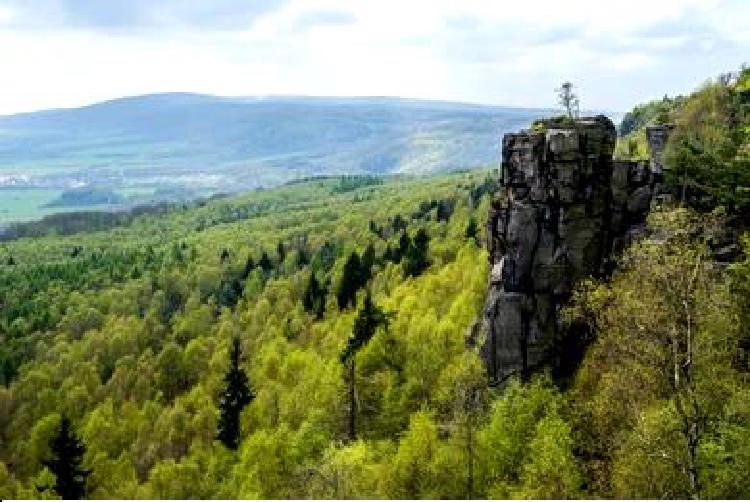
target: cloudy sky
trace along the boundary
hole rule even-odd
[[[167,91],[188,91],[227,95],[257,95],[276,94],[397,96],[540,107],[554,106],[555,85],[565,78],[577,83],[584,109],[625,110],[637,102],[663,95],[689,91],[706,79],[750,61],[750,0],[627,0],[623,1],[423,0],[0,0],[0,114],[84,104],[122,96]]]

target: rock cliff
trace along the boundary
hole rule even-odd
[[[552,119],[535,124],[533,130],[504,135],[502,143],[501,190],[494,197],[488,220],[488,243],[491,266],[489,287],[484,316],[484,331],[488,334],[481,351],[492,380],[499,382],[514,374],[526,375],[545,364],[559,371],[576,364],[576,334],[563,332],[560,313],[576,282],[589,275],[606,275],[611,269],[613,256],[643,231],[643,222],[661,182],[661,165],[652,170],[652,162],[615,161],[612,156],[617,135],[613,123],[603,116],[573,120]],[[662,143],[665,135],[654,134]]]

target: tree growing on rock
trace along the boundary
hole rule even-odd
[[[578,118],[579,114],[579,96],[573,91],[574,86],[571,82],[567,81],[561,84],[560,88],[556,89],[556,92],[558,96],[558,103],[565,109],[566,113],[569,118]]]

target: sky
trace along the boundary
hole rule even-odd
[[[566,79],[576,84],[583,109],[623,111],[644,100],[691,91],[707,79],[750,62],[750,0],[627,0],[623,1],[461,0],[0,0],[0,114],[82,105],[118,97],[158,92],[194,92],[233,96],[288,94],[326,96],[395,96],[529,107],[555,107],[555,88]]]

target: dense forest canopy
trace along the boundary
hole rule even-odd
[[[731,213],[745,217],[750,213],[750,68],[745,66],[736,72],[725,74],[707,82],[696,91],[688,96],[668,97],[637,106],[625,115],[620,126],[617,154],[622,158],[640,159],[648,157],[645,128],[650,125],[669,124],[673,126],[665,153],[667,179],[672,186],[679,188],[679,198],[694,208],[704,211],[721,206]]]
[[[33,228],[34,235],[0,243],[0,498],[53,498],[62,495],[96,498],[633,498],[749,498],[750,385],[750,238],[743,236],[740,257],[733,263],[716,263],[712,251],[716,236],[746,211],[749,70],[743,69],[731,78],[710,82],[690,96],[638,106],[626,119],[618,155],[641,155],[626,143],[650,124],[667,121],[676,125],[666,155],[672,183],[685,188],[686,197],[649,215],[649,236],[623,253],[611,278],[583,281],[565,312],[566,323],[588,338],[589,345],[573,376],[561,383],[544,372],[491,387],[478,353],[479,322],[487,284],[486,217],[498,181],[486,169],[427,177],[337,177],[305,180],[276,189],[182,205],[104,222],[92,217],[92,228],[85,231],[85,218],[60,236],[51,225]]]

